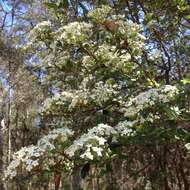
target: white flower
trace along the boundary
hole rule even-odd
[[[99,145],[103,145],[108,141],[106,139],[101,137],[97,137],[96,139],[98,140],[99,144]]]
[[[188,144],[185,144],[186,149],[189,151],[190,151],[190,143],[186,143]]]
[[[80,157],[84,159],[86,158],[87,159],[93,160],[93,156],[90,150],[91,149],[87,149],[84,154],[83,153]]]
[[[180,115],[181,111],[180,111],[179,107],[175,106],[170,108],[178,115]]]
[[[97,153],[97,155],[101,157],[102,155],[102,151],[104,150],[100,147],[92,147],[92,150]]]

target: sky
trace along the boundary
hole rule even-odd
[[[9,5],[7,0],[0,0],[0,11],[1,9],[0,16],[0,24],[1,26],[5,24],[7,26],[11,24],[12,22],[12,18],[11,20],[12,16],[12,8],[10,4]]]
[[[11,12],[12,9],[10,5],[8,5],[8,2],[4,0],[0,0],[1,7],[2,7],[4,11],[8,13]]]

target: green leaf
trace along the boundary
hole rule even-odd
[[[188,78],[186,78],[180,81],[184,84],[190,84],[190,79]]]
[[[57,5],[54,3],[45,2],[44,4],[47,8],[52,9],[58,9]]]
[[[190,15],[188,15],[187,14],[186,19],[190,20]]]
[[[59,0],[57,3],[58,8],[66,8],[66,10],[69,6],[69,2],[66,0]]]

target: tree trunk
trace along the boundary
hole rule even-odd
[[[2,127],[4,126],[0,126],[0,175],[4,174],[3,173],[3,136]],[[3,186],[2,176],[0,176],[0,190],[4,190],[4,184]]]
[[[69,189],[74,190],[81,190],[81,182],[80,173],[80,169],[81,168],[77,167],[73,169],[73,173],[71,177],[71,188]]]

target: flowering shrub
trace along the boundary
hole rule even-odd
[[[187,105],[179,98],[188,92],[174,84],[172,85],[157,84],[152,76],[152,71],[146,68],[146,63],[143,62],[143,53],[148,50],[145,44],[146,38],[143,34],[143,27],[126,19],[123,15],[114,15],[111,8],[106,6],[94,10],[88,14],[89,19],[88,22],[79,21],[70,23],[57,29],[48,21],[37,25],[31,32],[31,40],[30,44],[34,49],[37,45],[43,48],[43,54],[41,57],[41,67],[46,71],[45,82],[52,84],[56,92],[44,102],[42,110],[42,117],[51,117],[58,122],[64,120],[64,124],[69,123],[69,128],[59,128],[49,132],[49,134],[40,139],[36,146],[32,145],[24,148],[14,154],[13,160],[8,167],[5,176],[7,178],[14,178],[18,173],[39,172],[47,170],[53,172],[60,172],[60,166],[66,171],[72,170],[72,168],[78,164],[107,162],[116,156],[121,157],[126,159],[124,148],[134,143],[134,147],[140,144],[146,146],[146,142],[154,141],[156,145],[171,140],[170,142],[175,143],[181,136],[182,130],[175,129],[183,123],[188,121],[189,113],[185,109]],[[151,56],[152,61],[157,60],[157,52],[148,52]],[[184,137],[182,141],[185,147],[189,150],[188,138]],[[151,160],[154,154],[151,153]]]

